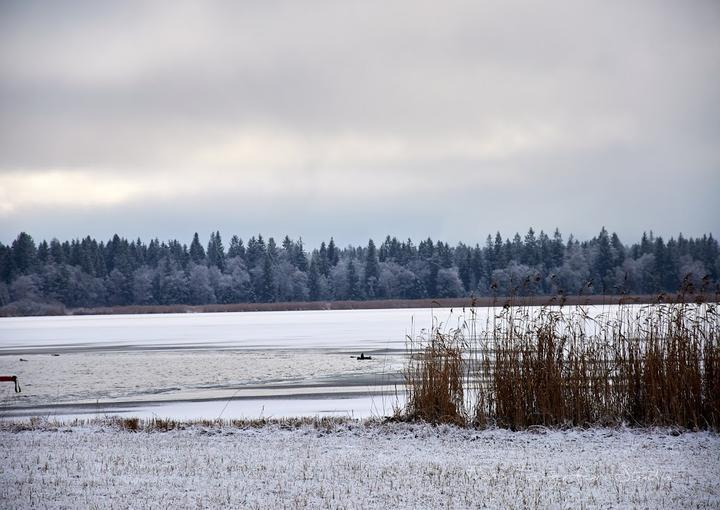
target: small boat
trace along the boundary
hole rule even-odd
[[[370,356],[365,356],[364,353],[361,353],[361,355],[355,358],[358,360],[370,360],[373,358]]]

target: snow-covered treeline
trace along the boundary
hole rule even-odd
[[[0,244],[0,305],[35,304],[40,307],[56,304],[72,307],[127,305],[151,305],[334,300],[404,299],[499,295],[656,293],[677,291],[684,282],[696,290],[715,291],[720,270],[720,249],[712,234],[696,238],[679,237],[666,240],[651,233],[629,247],[603,228],[595,238],[581,242],[571,236],[565,241],[557,229],[552,236],[530,229],[524,237],[503,238],[499,233],[474,246],[461,243],[454,246],[427,238],[419,243],[387,237],[378,247],[371,239],[366,246],[338,248],[333,239],[308,252],[301,240],[285,237],[280,243],[257,234],[246,241],[233,235],[226,248],[219,232],[214,232],[205,246],[196,233],[189,246],[176,240],[129,241],[116,235],[106,242],[88,238],[62,242],[55,239],[37,244],[29,234],[23,232],[9,245]]]

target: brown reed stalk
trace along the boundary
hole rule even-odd
[[[675,302],[641,306],[622,303],[594,315],[585,307],[544,306],[538,308],[511,301],[479,327],[475,310],[455,329],[441,331],[438,326],[414,343],[405,374],[408,391],[406,417],[438,423],[442,422],[481,427],[492,425],[516,429],[538,426],[579,426],[627,424],[634,426],[675,426],[687,428],[720,428],[720,320],[715,302],[694,302],[682,294]]]

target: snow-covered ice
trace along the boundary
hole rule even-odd
[[[108,350],[206,349],[333,349],[370,350],[390,348],[404,349],[405,333],[409,332],[414,322],[416,331],[430,327],[433,316],[445,321],[450,315],[450,309],[381,309],[377,310],[347,310],[305,311],[154,314],[1,318],[0,323],[0,353],[22,354],[36,352]]]
[[[307,425],[297,429],[285,429],[275,424],[255,429],[195,426],[169,432],[128,432],[101,425],[50,428],[23,432],[0,432],[0,498],[3,508],[494,508],[662,508],[720,508],[720,437],[710,432],[674,434],[667,430],[622,430],[608,429],[520,432],[500,430],[479,431],[405,424],[369,425],[351,423],[321,427]]]
[[[0,387],[0,418],[37,415],[57,417],[134,413],[141,416],[157,415],[178,419],[215,418],[223,408],[223,417],[229,418],[327,414],[359,417],[375,415],[389,406],[400,378],[406,336],[414,325],[431,322],[431,310],[354,310],[330,311],[94,316],[12,318],[0,320],[0,373],[18,374],[24,392],[15,395],[10,387]],[[363,351],[374,359],[360,362],[354,358]],[[435,312],[448,315],[449,309]]]

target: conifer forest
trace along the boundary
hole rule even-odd
[[[61,305],[68,308],[108,306],[237,303],[393,299],[450,298],[469,296],[515,296],[559,294],[645,294],[676,291],[683,285],[702,292],[717,292],[720,256],[717,240],[710,234],[695,238],[675,237],[666,240],[649,233],[629,246],[604,228],[590,240],[567,239],[557,230],[551,235],[531,229],[523,236],[504,238],[498,233],[481,243],[452,245],[430,238],[416,242],[388,236],[378,245],[372,239],[364,246],[338,247],[333,238],[309,250],[300,239],[286,237],[279,242],[259,234],[244,240],[235,235],[225,241],[219,232],[213,232],[205,243],[196,232],[189,245],[177,240],[129,240],[116,235],[104,242],[88,237],[66,241],[53,240],[37,242],[24,231],[8,246],[0,244],[0,306],[20,310],[22,314],[43,313],[44,307]]]

